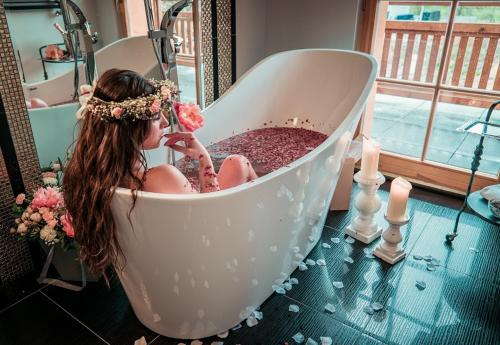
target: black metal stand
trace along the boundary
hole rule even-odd
[[[475,175],[479,167],[482,154],[484,149],[483,144],[485,136],[483,131],[479,143],[476,147],[474,152],[474,156],[471,165],[471,174],[466,192],[465,199],[463,204],[457,215],[454,226],[453,232],[446,235],[446,241],[450,244],[458,235],[457,231],[460,218],[463,212],[468,208],[475,212],[477,214],[481,215],[482,212],[478,212],[476,205],[481,205],[476,201],[477,197],[471,198],[471,189]],[[500,101],[496,101],[491,105],[489,109],[485,120],[485,124],[488,124],[491,116],[496,106],[500,104]],[[494,224],[499,224],[488,217],[481,216],[484,220]]]

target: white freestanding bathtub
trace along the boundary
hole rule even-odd
[[[295,50],[276,54],[262,61],[245,74],[225,95],[204,111],[206,125],[195,133],[205,145],[247,130],[261,128],[264,123],[283,126],[290,117],[298,119],[286,125],[314,129],[330,135],[327,140],[305,156],[289,165],[249,183],[230,189],[213,193],[192,195],[178,195],[141,192],[131,216],[132,228],[126,216],[131,204],[130,190],[118,189],[112,203],[120,243],[126,258],[125,269],[118,274],[136,315],[143,324],[157,333],[170,337],[194,339],[213,335],[233,327],[249,316],[297,267],[318,241],[327,215],[329,204],[339,176],[342,160],[357,124],[376,75],[376,61],[369,55],[354,52],[334,50]]]

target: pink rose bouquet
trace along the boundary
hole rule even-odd
[[[71,221],[71,217],[65,208],[62,190],[59,183],[62,179],[63,165],[61,160],[51,163],[51,167],[42,168],[42,176],[45,186],[39,188],[32,193],[22,193],[16,196],[12,210],[15,220],[15,227],[11,228],[11,233],[18,235],[21,238],[27,238],[33,240],[39,239],[49,245],[59,244],[63,249],[70,249],[74,247],[76,243],[74,240],[75,233]]]
[[[201,114],[201,111],[198,105],[190,103],[185,103],[175,102],[174,106],[179,122],[185,129],[192,132],[200,128],[204,125],[204,118]]]

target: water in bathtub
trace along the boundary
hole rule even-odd
[[[207,149],[213,161],[216,172],[226,157],[232,154],[240,154],[247,157],[258,175],[262,176],[289,164],[303,156],[321,144],[328,136],[324,134],[316,131],[302,128],[280,127],[267,127],[248,131],[228,138],[208,146]],[[185,158],[179,161],[178,167],[188,178],[195,188],[199,186],[196,162]]]

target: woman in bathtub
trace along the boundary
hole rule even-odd
[[[185,176],[174,166],[166,164],[148,170],[143,150],[159,148],[161,138],[166,137],[165,145],[194,159],[199,161],[199,177],[201,194],[231,187],[256,179],[257,175],[246,158],[239,155],[226,157],[217,174],[214,170],[212,161],[206,149],[191,132],[181,132],[165,135],[162,130],[169,125],[166,118],[178,93],[174,85],[169,81],[148,81],[133,71],[113,69],[104,73],[99,79],[83,113],[84,117],[80,133],[75,145],[73,154],[65,170],[63,181],[65,203],[75,232],[75,238],[81,249],[80,255],[93,272],[103,272],[108,265],[116,263],[121,253],[116,236],[116,227],[112,216],[110,204],[116,187],[131,188],[135,206],[137,190],[162,193],[197,193]]]

